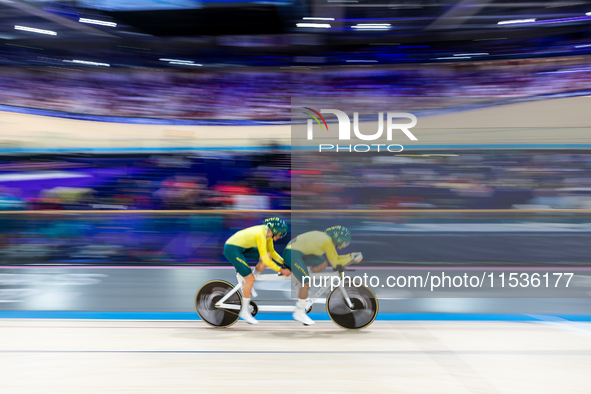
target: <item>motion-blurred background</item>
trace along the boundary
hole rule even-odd
[[[591,1],[445,1],[423,0],[386,1],[364,0],[256,1],[33,1],[0,1],[0,257],[4,265],[41,264],[226,265],[220,249],[229,235],[274,213],[291,220],[290,209],[356,210],[355,217],[338,217],[350,226],[366,258],[364,265],[435,264],[587,264],[591,231],[586,210],[591,209],[591,118],[587,109],[591,84]],[[292,157],[290,130],[291,99],[300,97],[331,97],[365,116],[373,116],[386,102],[418,116],[417,139],[398,154],[328,155],[320,163],[313,153],[298,153],[297,160]],[[384,253],[382,245],[396,243],[396,253]]]

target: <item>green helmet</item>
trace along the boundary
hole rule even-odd
[[[288,230],[288,227],[284,220],[283,220],[278,217],[274,217],[272,218],[268,218],[264,220],[264,224],[270,229],[273,235],[274,236],[278,236],[282,237],[286,235]]]
[[[325,230],[325,233],[331,237],[336,246],[340,246],[345,247],[351,242],[352,237],[349,229],[343,226],[334,226]]]

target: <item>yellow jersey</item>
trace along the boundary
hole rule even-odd
[[[352,260],[350,254],[344,255],[338,255],[337,251],[331,237],[324,232],[318,231],[312,231],[297,236],[297,237],[291,240],[286,249],[296,250],[306,255],[313,255],[320,256],[326,254],[328,260],[332,266],[343,265],[349,264]]]
[[[246,249],[257,248],[262,261],[266,265],[270,268],[278,272],[279,272],[280,268],[276,261],[283,265],[283,259],[274,249],[273,238],[267,238],[267,232],[268,228],[265,224],[261,225],[253,226],[239,231],[230,237],[226,242],[227,244],[237,246]],[[269,256],[271,253],[272,259]]]

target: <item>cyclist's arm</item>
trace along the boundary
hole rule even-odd
[[[280,272],[280,267],[270,258],[269,258],[267,249],[266,244],[267,244],[266,239],[266,235],[262,233],[255,235],[255,238],[260,257],[263,263],[270,268],[277,272]]]
[[[330,264],[334,267],[338,265],[345,265],[349,264],[352,260],[350,254],[344,255],[338,255],[337,251],[333,244],[331,240],[327,240],[322,243],[322,247],[325,253]]]
[[[270,252],[273,259],[274,260],[279,263],[283,264],[284,260],[283,259],[274,249],[273,239],[272,238],[268,238],[270,239],[267,239],[267,250]]]

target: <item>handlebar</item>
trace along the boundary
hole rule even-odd
[[[281,270],[282,269],[289,269],[289,267],[285,264],[280,264],[280,265],[278,264]],[[280,272],[278,272],[278,276],[282,276],[284,275]]]
[[[346,269],[346,266],[340,265],[340,264],[334,267],[333,266],[333,271],[341,273],[346,272],[353,272],[357,270],[350,269]]]
[[[351,269],[347,269],[346,266],[347,268],[346,264],[345,266],[339,264],[338,266],[333,267],[333,272],[337,272],[341,273],[346,272],[354,272],[357,270]],[[288,269],[290,268],[286,265],[284,264],[280,266],[283,269]],[[283,276],[279,271],[278,276]]]

